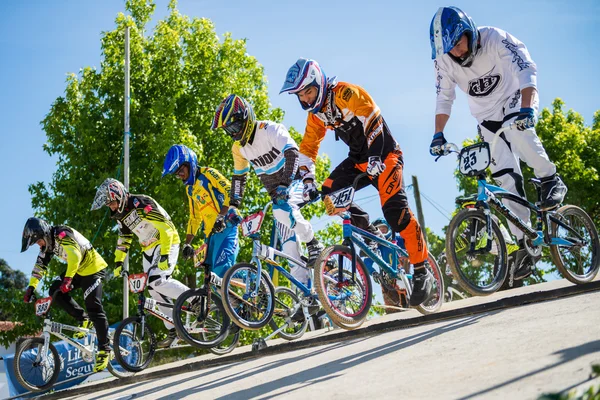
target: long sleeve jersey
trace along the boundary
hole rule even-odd
[[[392,151],[399,151],[399,146],[393,137],[380,113],[380,109],[366,91],[361,87],[344,82],[340,82],[329,88],[323,108],[316,115],[309,112],[304,137],[300,145],[300,153],[299,164],[303,178],[314,178],[315,162],[320,145],[328,129],[335,130],[336,140],[340,139],[349,146],[348,157],[356,163],[366,162],[370,156],[378,156],[383,157]]]
[[[122,213],[117,213],[113,212],[113,216],[117,221],[120,233],[115,253],[115,262],[123,262],[133,241],[133,235],[137,236],[143,251],[150,249],[160,244],[161,248],[161,255],[168,255],[172,245],[180,243],[180,239],[176,229],[168,213],[152,198],[146,195],[134,194],[129,194],[126,204]]]
[[[256,130],[246,145],[240,146],[239,142],[234,142],[232,149],[234,164],[234,170],[232,180],[231,198],[241,202],[243,195],[246,177],[251,164],[268,193],[273,196],[275,189],[280,185],[288,186],[297,177],[298,167],[298,147],[283,124],[267,121],[257,121]]]
[[[73,228],[66,226],[56,226],[51,228],[51,238],[52,243],[47,243],[45,248],[38,255],[34,268],[33,268],[29,285],[35,287],[47,272],[47,268],[54,255],[67,263],[67,268],[65,276],[71,278],[78,274],[82,276],[86,276],[91,275],[100,271],[107,267],[107,264],[86,238]]]
[[[480,123],[485,120],[494,120],[495,116],[511,96],[515,96],[516,92],[525,88],[537,86],[536,67],[525,45],[509,33],[494,27],[479,27],[480,47],[471,66],[467,68],[462,67],[452,60],[448,54],[438,57],[434,62],[437,99],[436,106],[436,114],[451,114],[451,108],[456,96],[455,91],[456,85],[467,94],[471,113]],[[515,101],[521,100],[519,95]]]
[[[215,169],[206,167],[199,167],[194,185],[187,187],[187,193],[189,201],[190,216],[188,221],[187,234],[196,235],[197,231],[201,228],[205,238],[209,236],[213,228],[216,219],[222,207],[229,205],[229,193],[231,189],[231,184],[220,172]]]

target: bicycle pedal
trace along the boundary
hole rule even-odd
[[[252,352],[255,353],[268,347],[265,340],[262,338],[258,338],[257,340],[256,338],[252,345]]]

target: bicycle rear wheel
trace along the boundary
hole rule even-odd
[[[208,349],[217,346],[227,338],[230,320],[225,312],[220,297],[215,293],[211,293],[211,304],[207,315],[202,315],[206,313],[205,306],[206,297],[204,288],[187,290],[179,296],[175,304],[173,314],[174,324],[178,333],[181,338],[194,347]]]
[[[276,331],[286,324],[288,326],[279,332],[278,336],[286,340],[293,340],[302,337],[308,326],[309,320],[304,318],[302,322],[296,322],[290,318],[294,313],[295,306],[300,304],[300,299],[292,289],[285,287],[277,287],[275,290],[275,311],[272,319],[269,323],[270,327],[275,331]]]
[[[115,330],[113,342],[113,351],[118,364],[126,370],[133,373],[142,371],[149,366],[153,359],[156,349],[156,339],[148,323],[142,323],[142,318],[138,316],[132,316],[122,321]],[[127,376],[112,368],[111,373],[117,372],[117,377],[122,377]]]
[[[423,314],[430,314],[439,311],[444,301],[444,295],[445,291],[442,273],[434,257],[429,254],[428,259],[429,264],[427,268],[434,278],[434,283],[431,297],[420,305],[415,308]]]
[[[574,232],[556,222],[551,222],[552,232],[551,236],[554,240],[558,239],[567,242],[576,243],[571,245],[556,245],[550,246],[551,257],[564,278],[576,284],[583,284],[594,279],[600,267],[600,243],[595,225],[587,213],[579,207],[571,205],[566,205],[561,207],[554,213],[554,217],[574,231]]]
[[[231,333],[218,345],[210,348],[209,351],[216,355],[224,355],[228,354],[234,350],[238,346],[239,342],[241,331],[238,327],[234,325],[230,325],[229,328],[230,332],[235,328],[235,332]]]
[[[462,209],[454,217],[449,225],[446,236],[446,255],[454,277],[463,289],[474,296],[484,296],[494,293],[501,287],[507,276],[508,270],[505,240],[499,227],[493,218],[491,219],[492,227],[491,249],[488,253],[483,251],[487,245],[487,220],[482,210],[475,209]],[[474,244],[474,251],[471,250],[471,244]]]
[[[275,290],[268,274],[265,270],[261,270],[260,282],[257,289],[256,285],[258,270],[255,265],[247,263],[239,263],[230,268],[224,275],[221,289],[222,291],[223,305],[227,314],[236,325],[243,329],[254,330],[260,329],[268,324],[272,317],[275,309],[274,296]],[[256,296],[252,295],[256,289]]]
[[[46,354],[42,354],[44,343],[44,338],[30,338],[22,341],[17,348],[14,357],[14,368],[16,377],[19,383],[26,389],[30,391],[38,392],[46,390],[52,387],[58,379],[61,368],[61,361],[55,346],[50,342]]]
[[[369,312],[372,300],[372,285],[368,271],[360,257],[356,256],[356,274],[352,277],[352,254],[350,248],[342,245],[335,245],[325,249],[316,260],[314,266],[314,277],[315,287],[322,306],[334,323],[345,329],[356,329],[364,322]],[[339,272],[342,268],[342,281],[339,280]]]

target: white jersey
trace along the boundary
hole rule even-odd
[[[284,152],[289,149],[298,149],[297,145],[289,133],[284,125],[269,121],[257,121],[256,132],[252,141],[242,147],[235,141],[232,149],[234,161],[234,174],[239,175],[249,172],[249,163],[253,166],[257,175],[272,175],[285,168],[285,159]]]
[[[451,108],[456,96],[455,89],[456,85],[467,94],[471,113],[480,123],[485,120],[497,121],[502,119],[505,107],[518,111],[520,107],[520,90],[529,87],[537,87],[536,64],[533,62],[525,45],[513,36],[503,30],[492,27],[479,27],[480,47],[470,67],[462,67],[447,54],[441,56],[434,60],[437,98],[436,114],[451,114]],[[537,108],[537,99],[531,107]]]

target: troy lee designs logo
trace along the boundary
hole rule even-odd
[[[501,80],[501,74],[492,74],[494,68],[488,72],[480,77],[470,81],[468,85],[468,95],[475,97],[482,97],[490,95],[496,88],[499,84]]]

